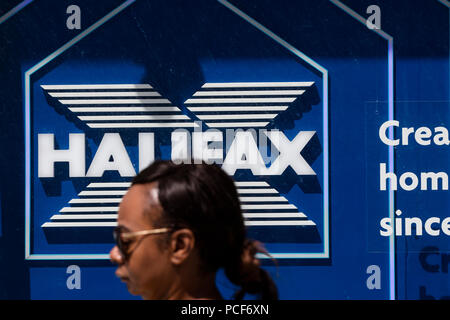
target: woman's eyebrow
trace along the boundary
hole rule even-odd
[[[122,230],[126,232],[130,232],[131,230],[125,226],[121,224],[118,224],[118,227]]]

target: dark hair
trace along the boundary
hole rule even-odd
[[[140,172],[132,181],[132,185],[158,182],[158,198],[164,212],[159,224],[172,225],[177,228],[184,227],[191,229],[196,238],[196,245],[205,268],[214,272],[223,267],[226,275],[231,282],[241,287],[234,295],[235,299],[242,299],[246,293],[257,294],[264,300],[273,300],[278,299],[278,291],[269,274],[259,266],[259,261],[254,257],[257,252],[267,253],[259,242],[246,238],[246,230],[239,199],[235,185],[231,177],[215,164],[176,164],[170,161],[156,160],[148,167]]]

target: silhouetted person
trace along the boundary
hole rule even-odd
[[[222,267],[230,281],[242,288],[235,293],[235,299],[242,299],[245,293],[258,294],[261,299],[278,299],[277,288],[267,272],[261,268],[255,256],[256,252],[265,252],[259,242],[247,239],[244,221],[236,188],[232,179],[217,165],[201,164],[175,164],[170,161],[155,161],[135,177],[130,188],[121,201],[118,216],[118,226],[114,232],[116,243],[110,253],[111,260],[118,265],[116,275],[127,284],[129,292],[147,299],[223,299],[215,284],[216,271]]]

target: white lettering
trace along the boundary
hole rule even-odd
[[[85,173],[85,134],[69,134],[69,148],[64,150],[55,150],[54,145],[54,134],[38,134],[38,177],[43,178],[54,177],[54,166],[55,162],[69,162],[69,177],[84,177]]]
[[[189,140],[190,142],[190,137],[191,139],[190,132],[185,129],[178,129],[171,133],[171,159],[174,163],[178,164],[185,163],[190,163],[191,153]]]
[[[210,318],[213,317],[215,310],[216,307],[198,306],[197,306],[189,304],[188,305],[187,307],[182,307],[181,312],[181,314],[186,315],[208,315]]]
[[[383,123],[380,127],[379,132],[379,136],[382,142],[390,146],[395,146],[399,144],[399,140],[398,139],[394,140],[389,139],[386,135],[386,133],[387,129],[394,126],[397,127],[399,126],[399,122],[395,120],[391,120]]]
[[[224,161],[222,168],[224,170],[230,175],[234,175],[237,169],[250,169],[254,175],[262,175],[266,174],[267,170],[264,163],[253,136],[252,132],[248,131],[237,131]]]
[[[410,137],[414,132],[414,139],[418,145],[426,146],[431,145],[431,141],[432,142],[437,145],[450,145],[449,136],[447,128],[443,127],[434,127],[434,137],[433,134],[433,130],[427,127],[419,127],[418,129],[414,129],[414,127],[405,127],[401,129],[401,140],[402,145],[408,145],[410,141]],[[400,140],[398,139],[394,139],[391,137],[387,138],[387,132],[389,128],[390,137],[393,133],[393,127],[399,127],[399,121],[394,120],[390,120],[385,122],[380,126],[379,133],[379,137],[381,141],[385,144],[389,146],[399,146]]]
[[[223,137],[221,131],[214,129],[203,132],[193,132],[192,152],[194,160],[202,160],[208,163],[222,163],[223,157]]]
[[[435,130],[436,135],[434,136],[433,141],[436,145],[448,145],[450,144],[448,130],[444,127],[436,127]]]
[[[269,168],[267,172],[268,175],[279,175],[283,173],[289,165],[291,166],[298,175],[317,175],[300,153],[316,133],[315,131],[300,131],[295,138],[291,142],[280,130],[270,130],[266,134],[274,145],[279,151],[279,155]]]
[[[390,172],[386,172],[386,164],[384,163],[380,163],[380,170],[379,174],[380,180],[380,190],[386,190],[386,182],[388,178],[390,183],[389,185],[391,190],[397,190],[397,178],[395,174],[395,173]]]
[[[86,175],[89,177],[101,177],[105,171],[118,171],[121,176],[132,176],[136,175],[135,169],[134,169],[119,133],[106,133],[103,138],[91,164]],[[111,157],[113,161],[110,161]]]
[[[438,190],[438,179],[440,179],[441,183],[441,189],[444,190],[448,190],[448,175],[444,172],[440,172],[436,173],[432,172],[422,172],[421,175],[421,190],[428,190],[428,179],[431,179],[431,189],[434,190]]]
[[[377,289],[381,289],[381,271],[379,266],[377,265],[371,265],[367,267],[366,272],[368,274],[370,274],[366,282],[366,285],[369,290]]]
[[[440,232],[440,230],[435,230],[431,227],[432,225],[433,224],[438,223],[440,222],[440,218],[436,217],[432,217],[428,219],[427,219],[425,223],[425,230],[429,235],[434,236],[439,236]]]
[[[400,176],[399,183],[402,188],[407,191],[410,191],[415,189],[418,185],[418,179],[416,175],[414,173],[410,172],[405,172]],[[412,183],[407,184],[407,180],[408,178],[411,182]]]
[[[380,225],[384,230],[380,230],[380,235],[385,236],[389,236],[393,234],[393,228],[391,224],[392,220],[391,218],[387,217],[382,219],[381,218]]]
[[[432,131],[429,128],[425,127],[421,127],[417,129],[415,133],[415,139],[418,144],[423,145],[430,145],[431,143],[431,141],[429,139],[432,135]],[[424,139],[428,139],[428,140],[424,140]]]
[[[255,175],[281,175],[289,166],[299,175],[317,175],[310,165],[303,157],[301,153],[311,141],[316,133],[315,131],[300,131],[291,142],[280,130],[260,130],[259,137],[263,145],[259,146],[256,140],[258,136],[256,130],[233,130],[233,134],[227,135],[227,146],[225,150],[223,133],[216,129],[211,129],[204,132],[190,132],[185,129],[178,129],[171,133],[171,159],[176,163],[196,161],[221,164],[223,169],[232,176],[239,169],[250,170]],[[116,171],[123,177],[135,176],[136,171],[119,133],[105,133],[86,173],[85,143],[85,134],[69,134],[69,148],[64,150],[55,150],[54,134],[38,134],[38,166],[39,177],[54,177],[54,162],[68,162],[70,167],[70,177],[102,177],[106,171]],[[140,172],[155,160],[155,134],[151,132],[139,132],[138,137],[138,166]],[[271,142],[271,166],[267,168],[262,155],[261,150],[267,155],[268,149],[267,141]]]
[[[430,217],[424,221],[419,217],[404,218],[405,224],[402,223],[403,220],[400,216],[395,219],[395,232],[396,236],[401,236],[404,234],[406,236],[423,236],[423,228],[425,231],[425,233],[431,236],[439,236],[441,230],[446,235],[450,236],[450,217],[447,217],[441,221],[441,217]],[[392,219],[388,217],[380,219],[380,236],[390,236],[393,234]],[[399,216],[402,214],[401,210],[397,210],[395,215]],[[439,225],[440,223],[440,228],[436,227],[433,227],[433,225]],[[404,226],[404,231],[406,232],[403,233],[403,224]],[[412,227],[414,224],[414,228]]]
[[[139,171],[142,171],[144,169],[153,162],[155,157],[154,150],[154,134],[155,133],[152,132],[148,133],[139,133]]]

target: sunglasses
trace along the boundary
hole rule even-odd
[[[148,230],[144,230],[135,232],[124,232],[122,227],[116,227],[113,231],[113,235],[115,243],[118,248],[120,253],[125,261],[129,258],[132,253],[137,247],[136,245],[131,251],[130,248],[131,244],[135,242],[134,239],[139,238],[139,243],[142,238],[148,235],[162,234],[170,232],[173,229],[169,228],[161,228]]]

